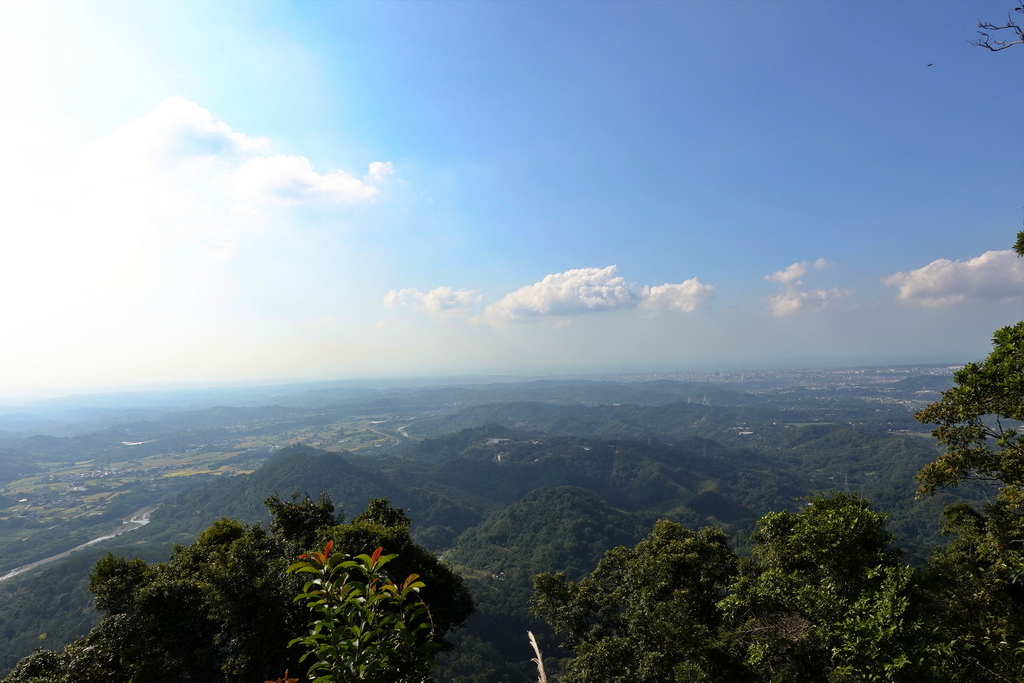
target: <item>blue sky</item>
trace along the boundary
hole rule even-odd
[[[1024,264],[1007,251],[1021,225],[1024,176],[1022,47],[994,54],[970,45],[979,18],[1000,22],[1014,5],[1004,2],[69,2],[7,3],[0,11],[0,84],[9,102],[0,116],[4,303],[0,396],[158,383],[470,374],[536,374],[758,369],[976,360],[986,355],[992,331],[1024,316]]]

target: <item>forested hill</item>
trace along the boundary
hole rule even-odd
[[[560,434],[588,435],[617,439],[654,440],[669,443],[696,435],[736,444],[770,444],[784,437],[783,431],[797,425],[818,424],[843,424],[878,433],[906,432],[925,433],[903,404],[872,404],[859,398],[835,399],[809,406],[784,406],[761,397],[719,405],[688,401],[654,405],[618,404],[592,405],[561,405],[538,401],[494,403],[462,409],[449,415],[420,419],[408,426],[409,433],[424,438],[489,424]]]
[[[516,501],[534,489],[555,486],[576,486],[595,492],[612,505],[651,516],[673,515],[691,522],[713,521],[731,526],[750,523],[765,511],[791,506],[794,498],[822,489],[859,490],[911,506],[912,473],[935,455],[930,442],[913,436],[889,434],[842,425],[782,426],[767,434],[735,435],[733,441],[760,444],[764,447],[734,447],[709,438],[678,435],[670,445],[656,440],[611,439],[517,430],[494,424],[430,439],[388,455],[331,454],[307,447],[286,448],[251,475],[222,479],[201,490],[186,492],[153,515],[153,522],[140,534],[166,541],[178,534],[193,534],[221,515],[250,521],[265,518],[261,500],[271,492],[328,490],[346,509],[358,509],[372,496],[387,496],[409,511],[421,532],[435,526],[434,533],[458,533],[477,523],[488,512]],[[565,422],[564,429],[585,432],[589,429]]]
[[[806,492],[792,476],[775,472],[760,454],[695,437],[672,447],[642,442],[540,434],[490,426],[428,440],[390,455],[362,456],[324,452],[304,446],[283,450],[251,475],[223,479],[198,490],[186,492],[154,514],[152,523],[138,534],[158,541],[187,537],[222,515],[249,521],[267,518],[261,503],[271,492],[326,491],[346,510],[360,509],[370,497],[386,496],[409,512],[416,522],[415,533],[433,538],[441,544],[479,522],[486,514],[517,501],[536,489],[571,485],[594,492],[615,507],[653,517],[668,515],[699,523],[723,523],[735,528],[752,523],[763,510],[792,505],[792,498]]]

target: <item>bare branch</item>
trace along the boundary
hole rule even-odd
[[[979,20],[978,28],[983,30],[978,31],[980,38],[975,41],[971,41],[972,45],[983,47],[991,51],[1000,51],[1018,44],[1024,44],[1024,29],[1015,22],[1012,14],[1008,14],[1006,23],[1002,26]],[[1009,29],[1016,34],[1017,39],[1010,41],[997,39],[984,31],[1001,31]],[[1018,7],[1013,10],[1019,13],[1024,13],[1024,7]]]

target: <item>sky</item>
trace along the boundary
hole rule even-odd
[[[60,0],[0,4],[0,297],[0,398],[102,388],[348,378],[663,372],[967,362],[987,355],[993,330],[1024,318],[1024,261],[1009,251],[1024,214],[1024,45],[995,53],[971,45],[979,19],[1002,23],[1013,2],[732,1],[728,2],[321,2]]]

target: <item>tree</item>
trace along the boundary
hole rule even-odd
[[[578,582],[567,581],[564,573],[536,575],[532,610],[566,636],[566,645],[576,653],[562,680],[568,683],[649,683],[744,680],[742,668],[718,640],[721,617],[716,607],[735,571],[736,559],[722,530],[707,528],[695,533],[664,519],[656,523],[650,534],[633,548],[621,547],[608,551],[592,573]]]
[[[268,497],[264,502],[272,517],[270,528],[273,534],[296,545],[303,550],[316,546],[319,541],[318,534],[343,522],[344,518],[340,512],[336,514],[332,499],[323,491],[315,504],[307,494],[299,501],[299,491],[292,493],[291,501],[283,501],[276,493]]]
[[[941,399],[915,415],[919,421],[938,425],[932,434],[947,450],[937,460],[925,466],[918,474],[921,493],[932,493],[941,487],[954,486],[966,480],[980,480],[1018,488],[1024,485],[1024,435],[1018,423],[1024,419],[1024,321],[995,331],[993,350],[982,363],[970,363],[954,374],[954,387],[944,392]]]
[[[961,502],[945,509],[943,531],[954,539],[936,552],[927,567],[932,591],[941,603],[946,630],[953,635],[947,652],[952,661],[950,681],[1018,681],[1024,668],[1024,432],[1020,426],[1024,418],[1024,321],[995,331],[992,351],[982,363],[970,363],[954,375],[955,386],[943,393],[942,398],[917,414],[917,420],[938,425],[933,434],[946,451],[918,473],[919,494],[930,494],[943,487],[954,486],[967,481],[980,481],[999,487],[993,500],[980,510]],[[1024,231],[1020,231],[1013,247],[1018,256],[1024,256]],[[958,677],[965,669],[973,672],[970,676]]]
[[[265,680],[270,671],[280,671],[295,657],[287,651],[282,635],[304,627],[304,615],[290,604],[297,587],[284,584],[287,559],[278,555],[279,544],[259,526],[249,527],[230,520],[219,520],[187,547],[178,547],[169,562],[153,566],[108,555],[94,566],[90,588],[103,615],[88,635],[57,652],[41,650],[23,659],[9,674],[8,681],[69,681],[119,683],[137,680],[203,682],[239,680]]]
[[[1007,20],[1002,26],[979,20],[978,27],[984,31],[978,31],[980,37],[971,44],[995,51],[1000,51],[1019,44],[1024,44],[1024,30],[1016,23],[1012,14],[1008,14]],[[991,36],[987,31],[1006,31],[1016,35],[1016,40],[999,40]],[[1013,11],[1019,13],[1024,13],[1024,7],[1016,7]]]
[[[751,538],[756,542],[752,559],[741,564],[739,575],[729,594],[720,604],[732,628],[730,635],[758,680],[815,683],[823,681],[928,681],[927,644],[921,639],[925,622],[914,570],[901,564],[899,552],[891,548],[892,535],[887,531],[885,514],[873,512],[864,498],[836,493],[830,496],[817,495],[798,513],[784,511],[764,515]]]
[[[362,680],[377,683],[413,683],[424,680],[434,665],[433,652],[438,648],[426,606],[417,596],[424,584],[416,574],[411,574],[399,585],[386,577],[383,567],[398,555],[383,555],[380,546],[370,555],[362,554],[353,559],[337,553],[332,554],[333,541],[329,541],[322,552],[300,555],[301,560],[290,567],[288,571],[313,575],[295,600],[304,600],[309,608],[319,615],[312,623],[308,634],[292,641],[291,645],[302,644],[309,650],[301,659],[314,658],[309,674],[316,683],[357,683]]]
[[[929,589],[941,607],[940,626],[947,635],[948,681],[968,683],[1007,683],[1018,681],[1024,668],[1024,554],[1021,547],[1024,534],[1024,505],[1004,495],[1002,499],[980,511],[965,503],[950,506],[944,512],[944,532],[954,536],[949,544],[937,550],[926,567]]]
[[[371,552],[374,548],[383,547],[387,552],[398,556],[389,565],[388,571],[392,576],[405,577],[411,574],[418,574],[426,585],[420,591],[420,596],[428,606],[434,626],[444,651],[451,647],[443,637],[462,626],[475,609],[474,602],[461,575],[410,537],[411,520],[401,508],[394,508],[386,498],[370,500],[366,511],[357,516],[348,524],[337,525],[326,530],[323,536],[323,540],[333,540],[335,550],[353,556]]]
[[[269,529],[225,519],[215,522],[188,546],[178,546],[168,562],[153,566],[108,555],[93,568],[91,587],[103,616],[89,635],[56,653],[42,650],[22,660],[8,676],[8,681],[80,681],[84,683],[126,683],[130,681],[216,683],[272,680],[284,670],[299,671],[299,653],[287,643],[307,632],[308,612],[293,600],[302,590],[302,579],[287,569],[309,539],[332,540],[337,551],[354,556],[382,547],[403,553],[402,562],[395,558],[396,575],[421,574],[432,586],[421,594],[432,612],[439,637],[462,624],[472,611],[472,600],[458,575],[409,539],[409,520],[401,510],[392,508],[385,499],[373,501],[369,510],[348,524],[341,524],[329,499],[284,502],[274,495],[267,502],[274,516]]]
[[[935,621],[938,611],[922,587],[920,573],[902,563],[883,514],[872,511],[866,501],[854,494],[816,495],[798,512],[782,511],[765,515],[756,525],[752,558],[737,559],[729,549],[723,532],[711,528],[694,533],[664,519],[634,548],[619,547],[608,552],[592,573],[578,582],[567,581],[564,574],[542,574],[535,577],[534,611],[566,636],[566,644],[577,655],[566,665],[566,683],[719,681],[732,680],[769,683],[803,683],[879,681],[916,683],[960,680],[949,675],[948,641],[958,636]]]

